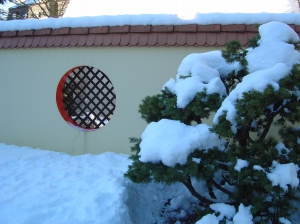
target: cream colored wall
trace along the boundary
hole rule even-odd
[[[209,51],[218,48],[183,47],[108,47],[106,48],[62,48],[40,49],[14,49],[0,50],[0,106],[0,142],[17,145],[65,152],[70,154],[97,153],[112,151],[119,153],[130,153],[129,137],[140,137],[147,124],[139,117],[138,106],[144,97],[158,93],[165,82],[176,75],[178,66],[183,58],[190,53]],[[117,98],[115,114],[106,126],[94,132],[83,132],[72,127],[65,122],[58,111],[55,98],[57,85],[60,79],[70,68],[83,65],[96,67],[106,74],[114,85]]]

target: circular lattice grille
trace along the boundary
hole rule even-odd
[[[84,129],[97,129],[107,124],[107,123],[112,117],[115,107],[116,96],[114,92],[114,88],[108,77],[103,72],[93,67],[85,66],[81,66],[71,70],[67,73],[62,90],[62,100],[64,108],[73,125],[78,126]]]

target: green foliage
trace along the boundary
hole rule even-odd
[[[226,119],[227,111],[223,111],[222,115],[218,117],[218,123],[212,126],[211,132],[218,134],[226,142],[224,151],[215,148],[207,150],[197,149],[190,154],[185,165],[177,164],[173,167],[168,167],[161,162],[155,163],[144,163],[139,160],[140,145],[141,139],[134,138],[130,139],[134,144],[131,158],[133,162],[126,175],[133,181],[139,183],[146,183],[152,181],[170,184],[181,182],[199,201],[199,208],[198,215],[202,216],[212,212],[209,205],[214,203],[218,198],[216,190],[226,198],[226,203],[232,205],[237,209],[241,203],[247,206],[252,206],[251,211],[255,223],[279,223],[279,217],[289,217],[294,210],[293,202],[299,200],[296,196],[297,190],[290,187],[286,192],[279,186],[273,186],[266,174],[271,172],[273,161],[283,164],[293,163],[299,165],[300,159],[300,129],[295,129],[294,125],[300,121],[300,106],[299,101],[300,91],[300,65],[294,65],[290,73],[279,81],[279,90],[270,85],[261,92],[255,90],[243,93],[243,97],[237,100],[235,105],[236,113],[234,120],[237,129],[233,128],[231,123]],[[183,109],[177,107],[177,100],[176,95],[166,88],[153,97],[147,96],[142,102],[139,108],[142,118],[149,122],[156,122],[164,118],[180,121],[185,124],[189,125],[194,122],[200,124],[204,118],[208,117],[219,109],[224,98],[216,94],[208,94],[205,90],[197,93],[193,100]],[[242,49],[240,43],[236,41],[232,41],[227,44],[222,55],[228,63],[238,62],[245,68],[238,72],[233,71],[222,79],[228,94],[242,81],[244,76],[248,74],[246,56],[247,50]],[[193,184],[195,180],[205,184],[210,197],[197,191]],[[239,159],[248,161],[248,166],[244,167],[238,172],[235,167]],[[251,48],[259,47],[259,35],[248,42]],[[280,141],[287,147],[279,152],[277,146]],[[273,136],[270,132],[271,128],[276,128],[278,136]],[[226,224],[226,219],[221,222]]]
[[[261,37],[260,35],[257,35],[252,38],[248,40],[248,46],[252,48],[255,48],[259,46],[259,41]]]
[[[235,40],[228,42],[226,45],[226,50],[222,50],[222,55],[224,58],[228,63],[239,62],[242,66],[246,67],[247,65],[247,61],[245,58],[248,51],[242,48],[240,42]]]
[[[201,124],[203,118],[208,118],[211,113],[217,110],[220,106],[223,99],[217,94],[207,94],[206,91],[198,92],[195,97],[193,101],[183,109],[177,107],[177,99],[176,95],[171,92],[166,88],[161,93],[151,97],[149,96],[142,100],[142,104],[140,104],[139,109],[143,119],[148,123],[152,122],[156,122],[164,118],[181,121],[182,123],[190,125],[192,121]]]

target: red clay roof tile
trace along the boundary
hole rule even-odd
[[[4,37],[10,37],[17,36],[17,31],[5,31],[1,33],[1,36]]]
[[[158,34],[159,33],[150,33],[148,38],[148,42],[149,46],[155,46],[157,44]]]
[[[37,37],[34,37],[32,42],[31,47],[36,48],[39,44],[41,37],[39,36],[35,36]]]
[[[248,40],[253,38],[253,37],[257,36],[257,33],[253,33],[249,32],[248,34],[247,32]]]
[[[174,46],[176,44],[177,40],[177,33],[169,33],[167,37],[168,37],[167,40],[167,44],[170,46]]]
[[[4,44],[5,46],[6,38],[1,38],[0,41],[0,48],[3,48]]]
[[[70,46],[70,44],[72,36],[63,36],[63,38],[61,46],[64,47]]]
[[[79,35],[72,35],[69,46],[72,47],[74,47],[78,45]]]
[[[207,33],[203,32],[205,33],[197,33],[197,37],[196,44],[199,46],[205,46],[207,38]]]
[[[34,31],[34,35],[38,36],[41,35],[50,35],[51,34],[51,30],[53,29],[47,28],[46,29],[36,30]]]
[[[109,29],[109,27],[107,26],[104,26],[100,27],[95,27],[89,28],[89,33],[91,34],[95,34],[108,33]]]
[[[227,41],[227,37],[226,32],[221,32],[217,34],[217,38],[216,42],[219,46],[223,46],[225,45]]]
[[[92,46],[101,46],[103,43],[104,38],[104,34],[97,34],[99,35],[95,35],[94,45]]]
[[[34,32],[34,30],[22,30],[24,31],[19,31],[17,32],[17,36],[32,36]]]
[[[226,42],[234,39],[240,41],[242,46],[246,46],[249,38],[257,35],[257,29],[255,25],[246,25],[242,24],[228,25],[212,24],[214,25],[201,25],[192,24],[188,25],[183,25],[175,26],[171,25],[149,26],[129,26],[127,25],[123,26],[107,27],[109,26],[86,28],[72,28],[68,27],[56,29],[50,29],[15,31],[0,32],[0,48],[21,48],[50,47],[70,47],[113,46],[224,46]],[[292,24],[290,26],[299,34],[300,30],[300,26]]]
[[[80,35],[79,38],[78,43],[78,47],[81,47],[85,46],[87,41],[88,35]]]
[[[188,46],[194,46],[196,44],[197,34],[195,33],[191,33],[187,35],[187,37],[186,42]]]
[[[94,34],[90,34],[92,35],[88,35],[86,42],[86,46],[88,47],[93,46],[95,41],[96,35]]]
[[[12,40],[12,38],[6,38],[6,39],[5,43],[3,47],[4,49],[9,48],[10,48]]]
[[[39,46],[37,47],[46,47],[48,38],[48,36],[41,36],[40,43],[39,41]]]
[[[139,37],[139,45],[142,46],[146,46],[148,42],[148,36],[150,35],[141,33]]]
[[[291,28],[295,30],[295,25],[293,24],[288,24]]]
[[[10,43],[10,48],[16,48],[18,44],[18,42],[20,38],[19,37],[15,37],[14,39],[13,37],[11,44]]]
[[[173,32],[174,30],[174,26],[172,25],[159,25],[155,26],[152,26],[151,28],[151,32]]]
[[[217,32],[221,31],[221,25],[219,24],[215,24],[211,25],[198,25],[197,30],[199,32]]]
[[[124,33],[129,32],[130,26],[126,25],[127,26],[118,26],[110,27],[109,32],[112,33]]]
[[[70,30],[70,34],[76,34],[74,35],[79,34],[88,34],[89,32],[89,28],[71,28]]]
[[[166,33],[158,33],[157,42],[158,45],[161,46],[165,46],[167,44],[168,36],[170,34]]]
[[[23,48],[25,44],[26,38],[27,37],[20,37],[19,42],[18,40],[17,48]]]
[[[246,30],[244,31],[251,32],[258,32],[258,27],[257,29],[256,25],[246,25]]]
[[[221,27],[221,31],[224,32],[243,32],[247,29],[246,28],[245,24],[239,24],[237,25],[222,25]]]
[[[56,36],[49,36],[47,40],[47,42],[46,46],[49,47],[53,47],[55,42]]]
[[[122,34],[121,39],[121,43],[120,41],[121,45],[122,46],[127,46],[129,44],[130,38],[130,34]]]
[[[139,41],[139,34],[137,33],[131,33],[130,36],[130,42],[129,42],[131,46],[135,46],[138,45]]]
[[[64,37],[65,36],[55,36],[54,42],[53,45],[55,47],[60,47],[62,44]]]
[[[185,33],[178,33],[177,36],[177,42],[176,42],[179,46],[183,46],[187,43],[186,42],[187,37],[186,39],[187,34]]]
[[[105,36],[104,34],[103,46],[110,46],[110,45],[112,41],[112,36],[114,35],[110,34],[106,34]]]
[[[145,25],[147,26],[131,26],[130,28],[130,32],[134,32],[132,33],[139,32],[139,33],[150,32],[151,30],[151,26],[149,25]]]
[[[206,43],[210,46],[215,46],[217,43],[217,39],[215,34],[213,33],[207,33],[206,37],[207,39],[206,38]]]
[[[237,35],[237,39],[235,40],[238,40],[241,44],[243,46],[247,45],[248,41],[248,34],[246,33],[238,33]]]
[[[51,35],[68,35],[70,33],[70,29],[69,27],[65,27],[65,28],[52,29],[51,31]]]
[[[196,32],[197,30],[197,24],[193,24],[189,25],[184,25],[174,26],[174,31],[177,32]]]
[[[121,39],[121,34],[114,34],[112,37],[111,46],[119,46]]]
[[[32,46],[33,38],[34,37],[29,37],[31,36],[27,37],[26,38],[24,46],[26,48],[28,48]]]
[[[227,43],[228,41],[237,40],[237,33],[227,33]]]

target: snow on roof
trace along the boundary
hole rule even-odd
[[[201,25],[216,24],[226,25],[231,24],[261,24],[273,21],[277,21],[290,24],[300,25],[300,20],[299,5],[297,0],[225,0],[184,0],[186,1],[178,0],[145,0],[141,5],[134,1],[114,0],[107,1],[101,0],[85,0],[85,5],[79,0],[71,0],[65,13],[64,18],[54,19],[55,18],[37,20],[35,19],[10,21],[2,22],[0,26],[0,31],[27,30],[33,29],[56,28],[71,27],[69,28],[108,26],[139,25],[176,25],[197,24]]]
[[[47,28],[56,28],[71,27],[69,28],[86,27],[111,26],[136,25],[176,25],[197,24],[201,25],[216,24],[226,25],[231,24],[261,24],[273,21],[276,21],[291,24],[300,25],[300,13],[259,13],[255,14],[251,13],[213,13],[203,14],[197,13],[193,19],[184,19],[175,14],[151,14],[129,15],[109,15],[89,17],[65,18],[61,18],[57,19],[53,18],[36,20],[36,19],[6,21],[0,23],[0,31],[29,30],[33,29],[36,30]]]
[[[193,18],[198,13],[216,13],[214,12],[223,13],[262,13],[266,12],[271,13],[284,13],[299,12],[299,5],[297,0],[222,0],[162,0],[144,0],[141,5],[136,1],[112,0],[108,1],[104,0],[85,0],[83,5],[81,0],[72,0],[69,4],[64,17],[94,16],[107,15],[122,15],[129,14],[133,15],[142,14],[177,14],[181,18]]]

